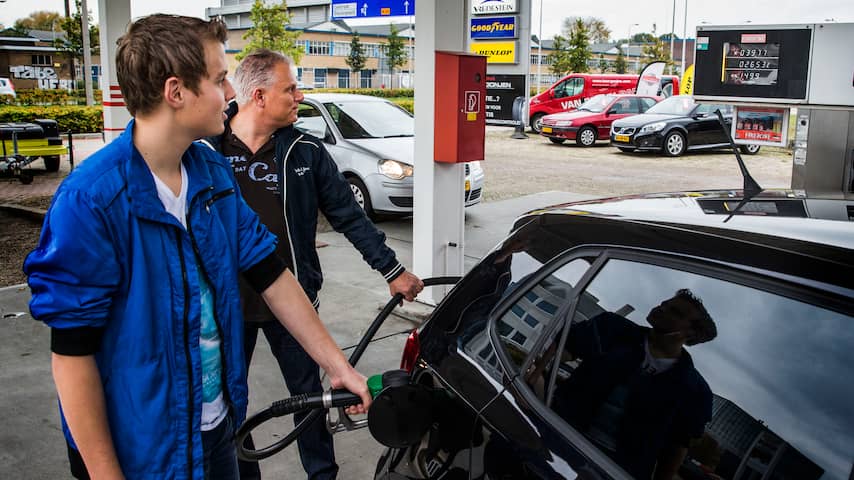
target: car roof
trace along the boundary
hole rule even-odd
[[[335,102],[389,102],[386,99],[374,96],[355,94],[333,93],[306,93],[304,98],[322,103]]]
[[[814,282],[837,285],[854,293],[854,220],[854,198],[806,198],[788,190],[768,190],[751,200],[741,213],[724,222],[733,208],[743,198],[740,190],[697,191],[628,196],[568,203],[529,212],[516,220],[514,231],[533,222],[551,233],[549,244],[533,254],[543,261],[570,247],[584,245],[609,245],[658,251],[713,259],[717,262],[745,265],[809,279]],[[776,208],[780,214],[769,214]]]

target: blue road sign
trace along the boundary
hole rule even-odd
[[[353,18],[383,17],[390,16],[405,16],[414,15],[415,11],[415,0],[332,0],[332,14],[331,16],[333,20]]]

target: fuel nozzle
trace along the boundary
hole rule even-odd
[[[428,387],[412,383],[409,374],[404,370],[392,370],[379,375],[375,375],[368,380],[368,386],[374,399],[368,414],[368,427],[373,437],[383,445],[395,448],[402,448],[418,442],[432,423],[433,411],[432,391]],[[381,389],[375,393],[379,382]]]

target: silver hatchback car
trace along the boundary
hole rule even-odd
[[[300,107],[297,128],[322,139],[339,169],[350,184],[355,197],[371,218],[389,214],[402,215],[412,214],[413,201],[414,119],[411,114],[388,100],[376,97],[350,94],[307,94]],[[479,161],[465,164],[465,205],[469,206],[480,202],[483,190],[484,174]]]

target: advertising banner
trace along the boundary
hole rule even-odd
[[[484,15],[497,14],[514,13],[518,12],[517,0],[471,0],[471,13],[474,15]]]
[[[486,56],[488,64],[513,64],[517,63],[516,56],[516,41],[509,41],[507,42],[479,42],[470,44],[470,51],[474,53]]]
[[[642,95],[653,96],[657,95],[661,87],[661,80],[666,62],[651,62],[644,68],[639,77],[636,89],[636,95]]]
[[[732,134],[734,141],[739,144],[750,144],[776,146],[786,146],[787,142],[789,108],[753,107],[739,106],[735,108]]]
[[[470,39],[499,39],[508,38],[513,39],[517,38],[517,16],[504,16],[502,17],[488,17],[472,18],[470,26]]]
[[[525,97],[525,81],[526,79],[524,74],[491,74],[487,73],[486,80],[486,94],[485,103],[486,123],[494,125],[516,125],[512,116],[512,110],[514,99],[520,96]]]

